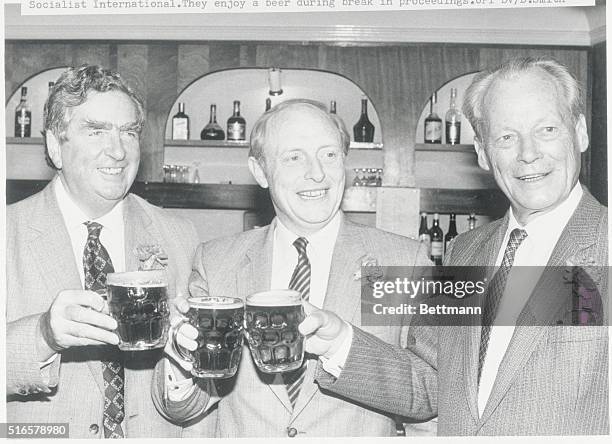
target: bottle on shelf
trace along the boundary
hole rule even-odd
[[[443,232],[439,225],[439,214],[435,213],[433,217],[433,225],[430,230],[431,244],[431,250],[430,257],[435,265],[442,265],[443,253],[444,247],[443,245],[444,241],[444,237]]]
[[[246,122],[244,118],[240,116],[240,101],[236,100],[233,103],[233,115],[228,119],[227,124],[227,141],[244,141],[246,138]]]
[[[428,230],[427,213],[422,211],[421,216],[419,230],[419,241],[423,243],[426,249],[427,256],[431,255],[430,254],[431,242],[431,238],[429,228]]]
[[[336,114],[336,101],[333,101],[333,99],[330,103],[330,114]]]
[[[437,94],[435,91],[430,98],[430,111],[429,115],[425,118],[424,125],[424,142],[430,144],[442,144],[442,121],[440,117],[436,114],[434,105],[437,103]]]
[[[50,95],[52,91],[54,86],[54,82],[50,81],[49,83],[48,81],[48,95]]]
[[[461,119],[462,115],[456,104],[457,92],[457,88],[451,88],[450,105],[445,117],[446,137],[446,143],[448,144],[455,145],[460,143],[461,125]]]
[[[476,229],[476,217],[475,213],[470,213],[469,217],[468,218],[468,230],[473,230],[475,227]]]
[[[453,212],[452,214],[451,212],[450,217],[449,227],[444,239],[444,253],[446,254],[447,249],[449,244],[451,240],[455,238],[458,234],[456,226],[456,216]]]
[[[179,102],[178,107],[178,112],[173,116],[172,121],[172,140],[189,140],[190,136],[189,121],[189,116],[185,112],[185,105],[183,102]]]
[[[31,110],[27,101],[27,87],[21,87],[21,98],[19,103],[15,110],[15,137],[22,138],[27,138],[31,137]]]
[[[210,104],[210,113],[209,122],[202,130],[200,136],[201,140],[225,140],[225,134],[220,125],[218,125],[216,118],[216,104]]]
[[[369,121],[367,113],[368,103],[367,98],[361,98],[361,114],[359,119],[353,128],[355,142],[366,142],[370,143],[373,142],[375,128],[373,124]]]
[[[265,112],[266,112],[271,109],[272,105],[271,104],[271,100],[270,98],[266,98],[265,105]]]

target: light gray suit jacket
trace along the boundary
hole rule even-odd
[[[7,398],[7,416],[9,422],[68,422],[70,426],[70,437],[100,437],[102,433],[104,383],[99,355],[105,347],[75,347],[63,351],[51,371],[58,386],[47,393],[48,387],[41,377],[40,364],[35,359],[36,330],[40,315],[47,310],[60,290],[82,288],[77,268],[83,259],[74,257],[70,239],[57,203],[52,182],[43,191],[7,208]],[[191,259],[197,244],[197,237],[193,226],[172,216],[134,195],[128,195],[124,203],[126,270],[137,270],[138,262],[131,249],[140,244],[159,244],[169,256],[169,296],[173,297],[177,289],[186,292]],[[157,413],[150,396],[152,371],[161,354],[161,350],[146,352],[133,352],[127,357],[125,369],[125,383],[126,419],[123,426],[126,437],[179,437],[182,429],[170,423]]]
[[[313,380],[316,364],[315,360],[309,362],[305,380],[293,412],[284,383],[274,383],[274,376],[258,372],[245,343],[242,359],[236,377],[221,382],[216,386],[223,397],[219,403],[216,423],[205,418],[186,430],[185,436],[196,436],[201,433],[207,434],[212,426],[216,428],[216,437],[286,437],[290,428],[295,428],[299,436],[307,437],[330,436],[394,436],[396,432],[395,421],[378,411],[362,406],[319,388]],[[341,226],[334,250],[324,308],[333,312],[355,325],[360,325],[360,268],[362,264],[395,265],[430,265],[423,250],[419,251],[419,242],[344,220]],[[197,252],[190,284],[190,295],[209,294],[245,298],[247,294],[270,289],[274,224],[270,226],[246,232],[229,238],[211,241],[200,246]],[[200,412],[206,400],[205,394],[200,391],[201,400],[197,402],[191,400],[179,405],[161,401],[160,406],[169,416],[178,421],[189,419]],[[400,345],[400,326],[379,327],[363,327],[369,332],[384,341]]]
[[[319,368],[317,379],[322,387],[383,410],[400,414],[425,417],[438,412],[438,434],[443,435],[542,435],[609,434],[608,397],[608,327],[557,326],[557,320],[564,317],[565,306],[560,296],[568,290],[562,278],[550,282],[545,271],[519,318],[518,325],[504,357],[483,415],[479,417],[477,403],[477,373],[480,327],[411,327],[412,343],[408,350],[399,350],[364,332],[357,330],[345,368],[337,380]],[[607,267],[607,211],[585,189],[585,194],[565,228],[547,265],[565,267],[571,263],[588,267],[596,265]],[[494,264],[508,224],[507,217],[457,237],[448,254],[447,265],[481,265]],[[607,299],[607,273],[602,273],[596,283],[603,297]]]

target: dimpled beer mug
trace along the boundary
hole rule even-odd
[[[109,313],[118,323],[117,332],[120,340],[118,347],[125,351],[137,351],[165,347],[169,326],[169,313],[167,297],[167,277],[164,270],[108,273],[106,283]]]
[[[241,356],[242,347],[244,310],[244,301],[238,298],[206,296],[204,297],[195,297],[188,300],[190,307],[186,319],[180,322],[174,329],[172,343],[177,354],[185,360],[193,364],[191,372],[195,377],[218,378],[228,378],[234,376],[237,371]],[[176,341],[177,332],[184,323],[188,323],[198,330],[197,347],[195,351],[189,351],[180,346]]]
[[[300,293],[295,290],[282,290],[273,290],[252,294],[247,297],[245,321],[247,339],[254,360],[258,368],[264,373],[276,373],[292,371],[301,367],[304,354],[303,343],[304,337],[298,330],[298,326],[305,318]]]

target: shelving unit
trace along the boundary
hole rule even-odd
[[[164,142],[165,147],[183,147],[206,148],[249,148],[249,141],[240,142],[223,140],[225,141],[207,140],[180,140],[166,139]],[[371,143],[351,142],[349,149],[352,150],[383,150],[383,143]]]

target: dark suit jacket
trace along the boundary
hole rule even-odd
[[[542,291],[563,283],[546,281],[548,273],[544,273],[519,318],[518,325],[503,360],[483,415],[479,418],[477,406],[477,370],[480,327],[414,327],[412,344],[407,351],[398,350],[357,329],[345,369],[337,380],[319,368],[316,379],[322,387],[381,409],[400,414],[419,417],[438,413],[438,434],[443,435],[536,435],[609,434],[608,397],[608,338],[607,327],[556,326],[556,320],[564,309],[558,300],[560,292]],[[548,265],[553,266],[582,265],[595,271],[607,270],[607,209],[601,205],[586,191],[554,249]],[[494,265],[508,222],[507,217],[457,237],[448,254],[447,265]],[[607,297],[607,273],[597,277],[600,293]]]
[[[56,375],[57,387],[46,393],[48,387],[41,378],[40,365],[35,359],[36,328],[41,314],[47,310],[60,290],[82,288],[77,268],[82,258],[74,258],[71,242],[56,200],[52,182],[41,192],[7,208],[7,396],[7,416],[9,422],[68,422],[70,426],[70,437],[99,437],[102,432],[103,402],[104,385],[100,360],[101,346],[73,347],[62,352],[51,373]],[[136,270],[139,265],[131,249],[140,244],[159,244],[169,256],[169,292],[171,298],[177,289],[186,292],[188,272],[197,241],[195,230],[191,224],[169,215],[136,196],[128,195],[124,204],[126,270]],[[124,431],[127,437],[179,437],[182,429],[170,423],[158,414],[151,401],[149,389],[154,365],[161,355],[161,350],[147,352],[132,352],[127,360],[125,374],[126,417]]]

